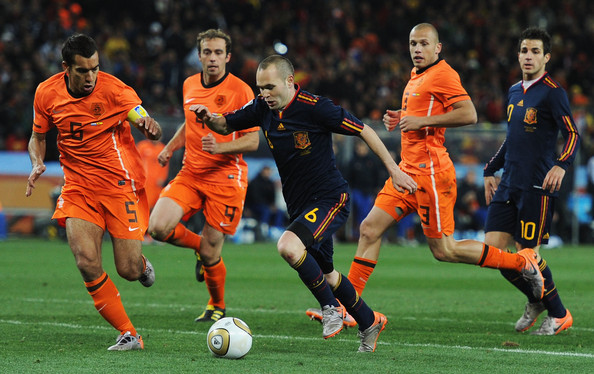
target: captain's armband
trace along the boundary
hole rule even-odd
[[[136,122],[139,118],[148,117],[148,113],[141,105],[137,105],[137,106],[130,110],[127,117],[128,121],[135,124]]]

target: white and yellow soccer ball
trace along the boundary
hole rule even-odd
[[[215,357],[233,359],[238,359],[243,357],[250,351],[252,344],[252,333],[248,325],[239,318],[231,317],[224,317],[213,324],[210,328],[207,335],[207,344],[210,351]]]

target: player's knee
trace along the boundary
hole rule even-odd
[[[373,224],[368,220],[364,219],[360,226],[360,239],[369,242],[374,242],[379,239],[382,234],[380,230],[376,227],[378,226]]]
[[[141,267],[134,263],[127,263],[123,265],[117,265],[116,268],[119,276],[129,281],[135,281],[139,279],[142,274],[142,270]]]
[[[147,230],[150,236],[154,239],[160,241],[165,241],[170,234],[171,234],[172,230],[164,226],[156,224],[154,225],[149,224],[148,230]]]
[[[282,236],[277,243],[277,249],[280,256],[288,263],[292,265],[297,262],[302,254],[302,250],[299,254],[294,246],[290,245],[289,241],[282,240]]]
[[[430,248],[433,255],[435,259],[441,262],[458,262],[454,249],[447,246],[431,246],[430,244]]]
[[[102,272],[102,268],[100,259],[82,255],[78,253],[75,257],[77,267],[83,276],[87,279],[91,278],[95,275],[100,275]]]

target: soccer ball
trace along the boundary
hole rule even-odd
[[[233,359],[238,359],[243,357],[250,351],[252,344],[252,334],[250,329],[247,324],[238,318],[232,317],[226,317],[220,319],[211,326],[207,335],[207,344],[210,351],[215,357]]]

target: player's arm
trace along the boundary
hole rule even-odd
[[[476,123],[478,118],[475,107],[471,100],[462,100],[451,105],[452,110],[446,113],[438,115],[418,117],[416,116],[406,116],[402,117],[399,124],[402,132],[418,130],[424,127],[443,127],[450,128],[464,126]]]
[[[484,182],[485,196],[486,204],[489,205],[497,189],[498,185],[498,180],[495,176],[496,172],[503,168],[505,161],[505,156],[507,149],[507,140],[504,141],[496,153],[489,161],[485,166],[483,172]]]
[[[190,106],[189,110],[195,113],[198,119],[204,123],[208,128],[217,133],[223,135],[227,135],[235,131],[231,129],[228,125],[225,117],[221,115],[216,115],[212,114],[208,108],[203,105],[196,104],[191,106]]]
[[[543,181],[542,186],[543,190],[547,190],[552,193],[560,190],[567,168],[571,165],[576,156],[580,141],[580,136],[572,116],[567,96],[564,90],[553,90],[554,97],[550,101],[551,108],[558,127],[565,141],[565,143],[559,155],[555,161],[555,165],[548,171]]]
[[[46,152],[46,134],[33,131],[28,146],[29,155],[31,160],[32,168],[31,172],[28,178],[26,192],[27,197],[31,195],[32,191],[35,187],[35,182],[47,168],[44,164],[44,159]]]
[[[245,134],[237,139],[227,142],[217,142],[215,137],[210,133],[206,136],[202,138],[202,142],[203,150],[212,154],[235,154],[254,151],[258,150],[259,140],[259,134],[256,130]]]
[[[163,167],[167,165],[174,152],[186,145],[185,144],[185,133],[186,123],[184,122],[177,130],[173,137],[170,140],[159,154],[158,159],[159,164]]]
[[[161,138],[162,132],[161,128],[159,124],[154,118],[150,117],[145,109],[141,105],[137,105],[137,106],[130,110],[127,117],[128,121],[135,127],[145,135],[145,137],[151,140],[158,140]]]
[[[417,185],[415,181],[408,175],[401,170],[400,169],[375,131],[369,125],[365,125],[359,136],[366,142],[369,147],[380,159],[384,164],[389,173],[392,178],[394,186],[398,191],[403,192],[406,190],[413,194],[416,191]]]

